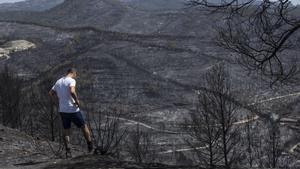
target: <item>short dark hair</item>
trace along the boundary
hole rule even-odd
[[[76,73],[77,72],[75,68],[70,68],[67,70],[67,74],[74,73]]]

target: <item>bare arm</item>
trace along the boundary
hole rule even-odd
[[[72,98],[75,100],[75,104],[79,107],[79,101],[76,91],[75,86],[70,86],[70,91]]]
[[[52,88],[48,93],[51,99],[54,104],[57,104],[57,100],[58,100],[57,96],[56,91],[55,92]]]

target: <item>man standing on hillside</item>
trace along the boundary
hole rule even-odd
[[[76,70],[74,68],[70,68],[67,72],[65,76],[64,76],[58,80],[57,80],[55,84],[49,92],[49,94],[53,101],[55,102],[58,97],[59,109],[59,113],[60,113],[64,129],[64,142],[66,150],[66,156],[67,158],[71,157],[71,150],[69,145],[70,143],[70,134],[71,122],[73,122],[77,127],[82,129],[83,133],[84,136],[87,142],[88,147],[88,151],[91,152],[93,148],[89,128],[88,128],[80,110],[80,105],[75,88],[76,84],[75,77],[76,79],[77,74]]]

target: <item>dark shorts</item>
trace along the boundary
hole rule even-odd
[[[68,129],[71,128],[71,122],[72,122],[79,128],[83,127],[85,125],[85,121],[81,112],[80,111],[78,112],[72,113],[68,113],[60,112],[60,114],[61,116],[64,129]]]

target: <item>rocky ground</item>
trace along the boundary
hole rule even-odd
[[[68,160],[66,160],[51,164],[45,167],[42,168],[45,169],[58,169],[56,168],[63,169],[93,169],[191,169],[196,168],[198,167],[188,166],[171,166],[159,164],[135,164],[137,163],[123,161],[119,161],[113,158],[105,156],[91,155],[87,155],[89,156],[81,156]]]
[[[46,165],[49,163],[55,163],[63,159],[63,149],[62,144],[47,141],[32,137],[18,130],[13,129],[0,125],[0,169],[36,169]],[[82,155],[83,151],[79,148],[74,146],[72,149],[74,155]]]
[[[74,158],[68,159],[64,159],[62,151],[56,150],[61,146],[59,143],[49,142],[41,140],[38,140],[22,132],[0,125],[0,169],[72,169],[130,169],[141,169],[146,168],[153,169],[166,168],[166,169],[170,168],[178,169],[187,167],[174,166],[170,166],[159,164],[137,164],[132,162],[124,161],[120,161],[108,156],[104,156],[89,154],[84,153],[84,151],[77,147],[73,146],[72,150]],[[196,168],[191,166],[187,168]]]

